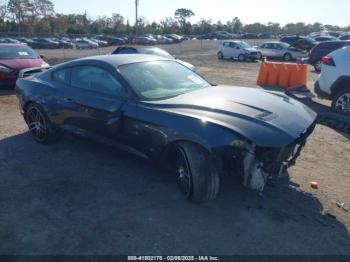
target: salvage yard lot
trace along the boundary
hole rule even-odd
[[[27,128],[19,113],[17,100],[10,91],[0,91],[0,254],[218,254],[350,254],[350,214],[337,207],[337,202],[344,202],[350,207],[349,187],[350,183],[350,136],[321,125],[317,126],[295,167],[291,168],[288,175],[274,187],[267,187],[262,197],[244,187],[234,178],[225,178],[218,200],[200,205],[192,204],[184,200],[178,191],[172,178],[156,169],[146,161],[111,148],[76,138],[68,137],[56,145],[44,146],[35,143],[27,132]],[[230,61],[218,61],[216,57],[216,41],[201,43],[192,41],[177,45],[165,46],[164,48],[196,66],[199,73],[213,83],[254,87],[259,63],[241,63]],[[111,52],[112,48],[97,50],[66,50],[64,57],[61,50],[51,50],[41,51],[52,64],[75,58],[99,53],[103,54]],[[311,87],[317,76],[309,69],[309,87]],[[309,181],[318,181],[319,190],[310,189]]]

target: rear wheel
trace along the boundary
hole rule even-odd
[[[289,61],[293,59],[292,58],[291,54],[287,53],[283,56],[283,60],[285,61]]]
[[[42,144],[49,144],[55,142],[61,138],[61,131],[53,126],[46,114],[43,108],[38,104],[30,104],[25,113],[25,118],[31,134],[34,140]]]
[[[186,198],[196,202],[203,202],[215,199],[219,191],[220,184],[219,173],[208,152],[200,147],[190,143],[179,143],[172,147],[169,153],[169,160],[171,173],[176,178],[178,186],[181,192]]]
[[[316,72],[321,72],[322,66],[322,61],[320,60],[316,61],[314,64],[314,68]]]
[[[347,88],[341,91],[337,94],[335,96],[333,99],[332,106],[333,109],[339,112],[341,112],[350,115],[350,88]]]
[[[218,54],[217,55],[219,60],[221,60],[225,57],[223,57],[223,53],[222,52],[218,52]]]

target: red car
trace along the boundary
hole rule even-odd
[[[14,87],[16,82],[19,71],[23,69],[30,68],[50,67],[34,50],[27,46],[22,44],[0,44],[0,87]]]

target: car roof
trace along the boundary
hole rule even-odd
[[[173,60],[153,55],[141,54],[122,54],[118,55],[105,55],[82,58],[74,61],[87,61],[91,62],[92,61],[108,63],[110,65],[116,68],[123,65],[137,63],[145,62],[160,61],[173,61]]]

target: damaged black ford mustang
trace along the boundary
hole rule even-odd
[[[113,55],[84,58],[56,66],[46,71],[31,75],[30,69],[21,73],[16,85],[16,93],[20,103],[20,109],[34,139],[43,144],[53,143],[62,137],[63,131],[68,131],[105,142],[149,159],[161,161],[173,176],[185,197],[197,202],[212,200],[218,195],[222,174],[228,173],[241,176],[244,185],[258,191],[262,191],[267,182],[278,178],[289,167],[294,164],[315,126],[316,114],[306,106],[283,93],[275,93],[253,88],[222,86],[213,86],[199,75],[173,60],[147,55]]]

